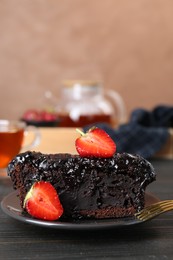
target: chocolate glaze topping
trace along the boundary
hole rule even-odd
[[[42,180],[50,182],[56,189],[64,209],[64,217],[80,218],[81,217],[92,217],[96,218],[115,217],[131,215],[143,208],[145,203],[144,198],[146,186],[156,179],[156,175],[151,164],[140,156],[123,153],[121,154],[117,153],[111,158],[83,158],[77,155],[65,154],[44,154],[37,152],[26,152],[18,155],[8,166],[8,174],[11,178],[14,189],[18,189],[21,203],[21,207],[26,194],[34,182]]]

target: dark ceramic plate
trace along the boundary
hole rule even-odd
[[[79,230],[86,229],[84,230],[96,229],[115,228],[142,223],[144,222],[139,220],[134,217],[129,217],[113,219],[88,220],[70,221],[65,221],[61,220],[55,221],[47,221],[35,219],[27,215],[27,216],[22,214],[21,208],[19,202],[19,198],[17,197],[17,193],[16,191],[11,193],[2,200],[1,205],[2,209],[6,214],[15,219],[26,223],[37,225],[45,227],[55,228],[58,229]],[[158,201],[160,200],[153,195],[148,193],[146,193],[146,205],[149,205]]]

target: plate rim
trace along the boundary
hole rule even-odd
[[[17,191],[13,191],[4,197],[1,202],[1,207],[4,213],[14,219],[25,223],[32,224],[39,226],[59,229],[74,230],[83,230],[100,229],[117,228],[130,226],[138,224],[145,222],[146,221],[139,220],[134,217],[115,218],[105,219],[80,220],[76,221],[58,221],[60,220],[54,221],[48,221],[36,219],[32,217],[22,215],[22,210],[20,206],[19,198],[17,196]],[[147,197],[148,197],[152,199],[156,202],[160,200],[160,199],[150,192],[146,192]],[[18,205],[14,205],[13,201],[14,202]],[[12,202],[10,202],[12,197]]]

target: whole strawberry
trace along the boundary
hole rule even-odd
[[[78,152],[81,157],[95,157],[108,158],[113,156],[113,155],[116,151],[116,145],[109,135],[103,130],[99,128],[95,127],[92,127],[88,132],[84,133],[78,129],[76,130],[82,135],[78,138],[77,138],[75,143],[77,152]]]
[[[48,182],[41,181],[39,182],[35,182],[27,194],[24,201],[24,206],[23,206],[30,215],[34,217],[39,219],[50,220],[55,220],[60,218],[63,213],[63,208],[61,204],[57,193],[54,187]]]

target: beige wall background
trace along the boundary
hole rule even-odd
[[[51,0],[0,0],[0,118],[19,118],[25,109],[40,106],[44,92],[49,89],[58,97],[61,79],[81,78],[102,79],[106,88],[113,88],[119,92],[124,99],[128,114],[136,107],[151,109],[159,104],[166,104],[173,105],[173,0],[168,0]]]

